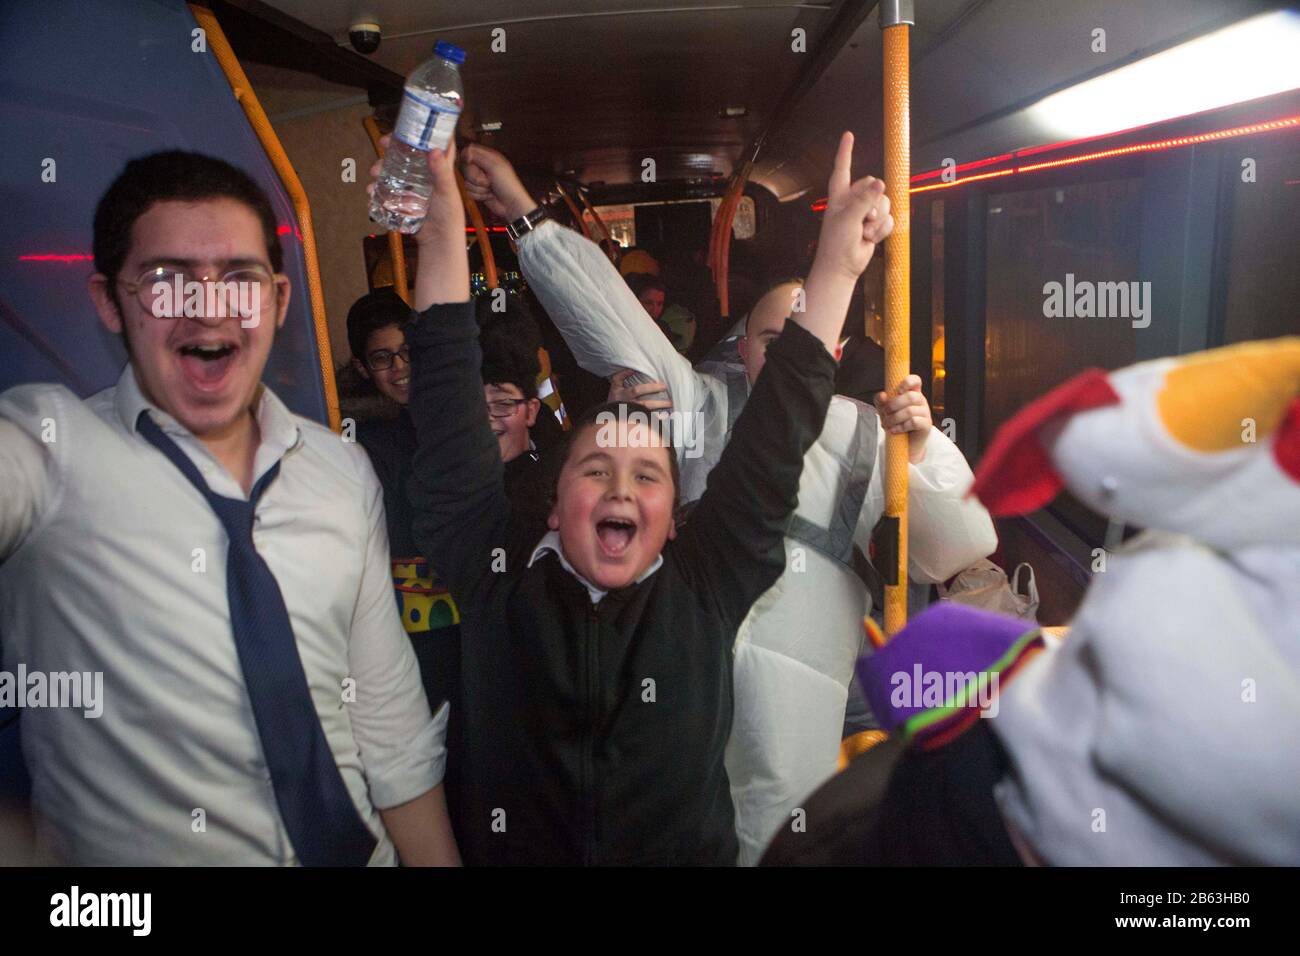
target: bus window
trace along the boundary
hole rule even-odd
[[[634,208],[632,205],[596,206],[595,211],[608,229],[611,237],[626,249],[636,246],[636,234]],[[596,228],[590,212],[584,211],[583,217],[588,229]]]
[[[946,348],[944,314],[945,257],[944,252],[945,231],[944,226],[944,200],[935,200],[929,207],[930,222],[931,286],[931,342],[932,388],[931,404],[934,420],[941,423],[945,412],[945,396],[946,374],[945,354]]]
[[[1071,306],[1064,315],[1049,317],[1048,284],[1059,283],[1064,297],[1087,282],[1130,282],[1139,279],[1139,235],[1140,179],[1131,178],[989,194],[987,223],[986,390],[981,435],[981,448],[1008,417],[1033,399],[1087,367],[1119,368],[1136,360],[1135,333],[1130,319],[1122,317],[1079,317]]]
[[[1300,135],[1283,134],[1254,138],[1226,154],[1225,169],[1228,185],[1226,284],[1222,342],[1227,343],[1300,333],[1296,304],[1300,299],[1300,274],[1295,267],[1295,251],[1300,240]]]
[[[987,240],[986,359],[984,409],[981,424],[981,448],[985,448],[995,431],[1019,408],[1088,367],[1119,368],[1136,360],[1135,330],[1129,317],[1078,316],[1075,295],[1084,282],[1131,282],[1139,278],[1139,231],[1136,212],[1140,205],[1141,179],[1131,178],[992,194],[988,197]],[[1105,538],[1106,521],[1065,493],[1050,508],[1086,541],[1099,546]],[[1064,315],[1056,314],[1047,299],[1050,282],[1061,284],[1061,295],[1072,300]]]

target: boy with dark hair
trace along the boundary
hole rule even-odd
[[[415,431],[407,406],[409,399],[410,355],[402,328],[411,315],[410,308],[391,287],[370,292],[353,303],[347,318],[347,331],[354,369],[397,409],[395,415],[374,417],[355,422],[355,437],[368,454],[383,489],[392,579],[399,615],[414,652],[428,702],[435,713],[452,698],[456,682],[460,614],[448,590],[435,577],[420,554],[412,532],[413,514],[406,488],[412,476],[416,442]]]
[[[512,308],[503,313],[492,311],[490,297],[480,297],[477,310],[480,324],[481,375],[491,430],[497,439],[503,464],[506,495],[519,515],[539,524],[545,522],[547,503],[541,458],[531,436],[531,431],[554,421],[539,399],[537,381],[541,371],[539,358],[540,334],[523,304],[507,296]]]
[[[173,150],[132,161],[108,189],[95,214],[95,266],[88,288],[102,323],[129,343],[130,361],[116,385],[83,401],[61,386],[24,385],[0,395],[0,621],[6,669],[21,663],[31,672],[102,674],[101,712],[59,707],[32,709],[21,721],[42,859],[93,865],[455,863],[458,859],[442,796],[444,718],[431,715],[391,600],[381,490],[365,455],[320,425],[291,413],[260,379],[277,330],[285,320],[290,292],[269,200],[247,175],[217,159]],[[183,307],[168,296],[186,289]]]
[[[808,282],[807,309],[769,349],[767,366],[687,528],[679,534],[671,517],[676,491],[671,452],[645,417],[623,405],[574,430],[562,461],[546,535],[539,541],[508,514],[499,457],[478,394],[476,342],[464,241],[464,214],[449,155],[435,150],[429,157],[433,194],[423,227],[415,306],[422,313],[410,329],[414,378],[413,412],[420,443],[412,492],[418,512],[416,533],[436,566],[444,572],[463,612],[462,672],[465,708],[456,747],[464,759],[456,822],[467,859],[475,863],[735,863],[737,844],[723,755],[731,723],[731,646],[750,605],[784,570],[783,530],[795,504],[803,455],[820,431],[831,395],[836,339],[853,284],[891,226],[882,186],[868,179],[850,185],[847,153],[840,156],[833,173],[819,256]]]
[[[382,288],[368,293],[353,304],[347,316],[347,334],[354,370],[383,396],[399,406],[405,406],[409,400],[409,354],[401,328],[410,315],[409,308],[393,288]],[[390,513],[390,525],[394,516]]]

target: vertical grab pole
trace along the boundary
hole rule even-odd
[[[484,263],[485,286],[490,289],[496,289],[499,284],[494,252],[491,247],[490,240],[482,214],[476,202],[468,195],[460,169],[455,169],[455,175],[459,192],[474,230]]]
[[[579,196],[582,201],[584,209],[589,212],[592,217],[595,228],[600,232],[604,240],[611,240],[612,238],[610,231],[599,215],[585,192],[580,191]]]
[[[715,282],[721,318],[726,319],[730,318],[729,284],[729,261],[732,227],[752,166],[749,161],[745,161],[737,169],[730,187],[719,209],[715,220],[717,228],[715,260]]]
[[[595,241],[595,238],[582,215],[580,209],[561,184],[557,182],[556,188],[566,205],[574,219],[577,227],[581,232],[585,238]]]
[[[884,176],[895,228],[887,243],[885,286],[885,385],[891,392],[910,372],[910,75],[909,52],[910,27],[914,24],[913,0],[880,0],[879,17],[883,46]],[[891,636],[903,627],[907,620],[908,464],[908,439],[906,434],[889,434],[886,443],[886,520],[895,526],[897,566],[886,577],[884,618],[886,636]]]

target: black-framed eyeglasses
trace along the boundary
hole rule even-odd
[[[493,418],[502,419],[511,417],[519,406],[527,403],[528,399],[499,399],[488,402],[489,415]]]
[[[409,366],[410,362],[410,347],[404,344],[395,352],[388,350],[377,350],[369,354],[367,358],[367,365],[371,370],[378,371],[387,370],[393,366],[395,358],[400,357],[405,364]]]
[[[156,318],[173,319],[182,316],[201,319],[252,318],[273,300],[277,276],[260,265],[241,266],[227,271],[217,278],[207,275],[196,277],[173,267],[162,265],[144,269],[134,282],[123,281],[122,285],[137,299],[145,312]]]

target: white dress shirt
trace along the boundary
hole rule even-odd
[[[574,568],[563,553],[559,531],[550,530],[543,537],[530,556],[528,566],[529,568],[543,555],[548,551],[553,551],[564,569],[581,583],[587,590],[593,605],[598,604],[608,592],[592,583]],[[655,573],[663,564],[662,551],[644,572],[636,578],[633,584],[639,584]]]
[[[0,394],[0,630],[4,670],[103,672],[103,714],[89,719],[79,707],[25,709],[20,724],[43,858],[80,864],[293,864],[297,861],[278,810],[234,642],[226,590],[226,531],[205,500],[173,464],[136,432],[137,417],[144,408],[190,459],[216,494],[248,500],[241,487],[195,436],[146,400],[129,365],[117,385],[83,401],[60,385],[25,385]],[[444,775],[446,708],[432,716],[393,597],[381,488],[365,452],[316,423],[293,414],[265,387],[255,410],[262,438],[253,463],[255,480],[279,461],[282,468],[257,505],[253,540],[279,584],[323,731],[353,802],[378,840],[371,864],[393,864],[396,856],[377,811],[404,803],[434,788]]]

